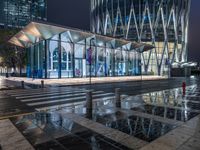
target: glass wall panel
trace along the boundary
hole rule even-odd
[[[29,49],[28,47],[27,54],[28,59],[27,64],[27,77],[39,78],[43,78],[44,76],[44,64],[45,60],[44,53],[45,52],[44,41],[40,41],[42,42],[35,44],[35,45],[30,47]]]
[[[135,75],[136,70],[135,65],[135,53],[133,52],[129,52],[129,75]]]
[[[61,70],[62,74],[61,72],[62,77],[73,77],[72,61],[72,45],[70,43],[62,42],[61,43]]]
[[[124,73],[122,73],[123,71],[122,56],[122,51],[120,50],[115,50],[115,74],[116,76],[120,76]]]
[[[106,49],[106,59],[105,70],[106,76],[113,76],[113,67],[114,69],[113,65],[113,61],[114,63],[113,58],[113,50],[111,49]]]
[[[96,61],[96,54],[97,50],[96,52],[96,47],[92,46],[91,49],[91,54],[90,53],[90,49],[89,51],[90,47],[88,46],[86,46],[86,76],[88,76],[89,78],[90,74],[90,68],[91,70],[91,76],[96,76],[97,72]],[[90,66],[89,59],[89,55],[91,55],[91,65]]]
[[[90,76],[90,69],[89,56],[91,53],[91,75],[99,77],[110,76],[118,76],[137,75],[141,74],[141,54],[133,50],[132,51],[128,51],[122,48],[115,49],[104,47],[97,46],[92,46],[91,51],[89,50],[90,46],[85,44],[84,42],[74,44],[69,42],[62,41],[60,47],[58,40],[50,39],[52,40],[43,41],[31,47],[26,51],[28,51],[27,55],[28,59],[27,64],[27,76],[30,77],[41,78],[45,78],[45,67],[47,64],[47,78],[59,78],[59,50],[61,53],[61,77],[86,77]],[[167,74],[167,67],[161,68],[163,73]],[[48,57],[45,59],[45,55]],[[163,60],[163,65],[165,62]],[[53,37],[56,39],[56,36]],[[47,50],[47,53],[44,51]],[[47,44],[45,47],[45,43]]]
[[[129,75],[140,75],[140,68],[139,63],[140,65],[139,53],[138,53],[134,51],[130,52],[129,53]]]
[[[101,47],[97,47],[97,54],[96,52],[97,56],[97,57],[96,61],[97,59],[96,66],[96,75],[100,77],[102,76],[106,76],[106,64],[105,55],[106,49]]]
[[[32,74],[33,78],[38,78],[38,74],[39,62],[39,56],[38,58],[39,54],[39,44],[37,44],[34,46],[33,53],[33,67]]]
[[[39,43],[38,56],[39,60],[38,58],[38,78],[44,78],[45,76],[45,42],[43,41]]]
[[[58,67],[59,63],[58,65],[59,62],[58,57],[59,57],[58,50],[58,41],[56,41],[50,40],[49,43],[49,48],[48,52],[49,56],[48,72],[48,76],[51,78],[58,78],[58,73],[59,65]]]
[[[85,45],[83,44],[75,44],[74,54],[75,58],[74,63],[75,61],[75,77],[85,77],[86,75],[86,65],[85,50]]]
[[[32,76],[33,65],[32,67],[33,64],[33,60],[32,62],[33,56],[33,51],[34,47],[32,46],[28,48],[27,49],[27,77],[31,78]]]
[[[128,64],[127,66],[128,60],[128,52],[124,50],[122,50],[122,56],[121,60],[122,66],[122,75],[124,76],[128,75]]]

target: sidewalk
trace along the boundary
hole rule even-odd
[[[48,86],[55,86],[70,85],[74,85],[89,84],[89,78],[72,78],[54,79],[38,79],[26,78],[14,77],[10,77],[5,79],[7,79],[7,80],[20,82],[23,81],[26,83],[32,84],[39,85],[41,84],[41,80],[43,80],[45,85]],[[93,77],[91,80],[92,84],[99,83],[108,83],[117,82],[136,81],[140,81],[159,80],[167,79],[166,77],[158,76],[142,76],[142,79],[141,76],[127,76],[125,77]]]
[[[18,130],[12,123],[10,120],[6,119],[7,120],[0,120],[0,143],[2,150],[34,150],[34,148],[32,146],[26,139]]]

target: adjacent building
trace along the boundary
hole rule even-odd
[[[91,31],[99,34],[112,36],[118,38],[126,39],[131,41],[144,42],[153,45],[155,48],[149,51],[144,52],[141,54],[142,64],[142,72],[145,74],[153,73],[159,75],[168,75],[172,67],[176,67],[187,62],[188,44],[188,27],[190,7],[191,0],[91,0]]]
[[[45,0],[1,0],[0,5],[0,27],[3,28],[21,28],[25,26],[32,20],[39,20],[46,21],[47,19],[47,1]]]

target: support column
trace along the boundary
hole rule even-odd
[[[36,56],[35,52],[36,54],[36,45],[34,45],[33,48],[33,76],[35,76],[35,74],[36,66],[35,68],[36,63],[35,58],[36,60],[35,54]]]
[[[62,56],[61,51],[61,47],[62,49],[61,44],[61,34],[59,34],[58,47],[58,77],[60,80],[61,76],[62,63],[61,60],[62,57],[61,54]]]
[[[113,58],[112,64],[113,62],[112,67],[112,73],[114,77],[115,75],[115,49],[112,49],[112,60]]]
[[[75,77],[75,45],[72,41],[72,67],[73,73],[73,77]]]
[[[98,69],[97,70],[98,66],[98,58],[97,54],[98,54],[97,50],[97,46],[96,45],[94,51],[95,49],[95,59],[94,57],[95,61],[93,62],[95,62],[94,66],[96,67],[94,69],[95,73],[95,77],[97,77],[97,73]]]
[[[47,53],[48,55],[48,42],[49,41],[45,40],[45,63],[44,61],[45,65],[44,63],[45,69],[44,67],[45,71],[45,79],[47,79],[47,75],[48,63],[47,64],[48,58],[46,57],[48,57]]]
[[[82,63],[83,63],[83,59],[85,59],[86,60],[85,64],[86,62],[85,67],[86,65],[85,69],[86,67],[85,73],[86,71],[85,76],[86,78],[90,76],[86,73],[88,72],[87,68],[87,41],[85,38],[84,42],[85,46],[84,44],[84,54],[85,54],[82,60],[81,59]],[[84,77],[83,74],[84,76],[83,72],[84,72],[83,68],[83,64],[82,64],[81,68],[82,66],[82,71],[81,76]]]
[[[108,76],[107,67],[108,69],[107,62],[107,52],[106,43],[105,45],[105,54],[104,59],[105,57],[104,64],[104,69],[105,71],[104,74],[106,78]]]

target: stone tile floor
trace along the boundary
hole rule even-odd
[[[93,116],[92,120],[87,119],[85,104],[84,102],[79,103],[52,109],[47,109],[47,111],[28,115],[11,118],[12,122],[17,128],[36,149],[45,149],[49,148],[56,149],[80,149],[78,148],[87,149],[132,149],[157,150],[164,149],[168,150],[179,149],[177,150],[188,149],[200,149],[199,139],[200,137],[200,90],[197,85],[187,87],[186,95],[183,95],[181,88],[148,93],[135,96],[124,96],[120,108],[115,108],[115,104],[113,99],[103,99],[100,101],[95,101],[93,104]]]
[[[199,115],[194,118],[190,120],[182,125],[171,131],[164,136],[163,136],[149,144],[140,149],[142,150],[158,150],[161,148],[164,150],[172,150],[176,149],[181,150],[199,150],[200,148],[200,115]]]
[[[139,148],[147,143],[140,140],[122,133],[118,131],[108,128],[100,124],[94,122],[88,119],[86,119],[74,114],[64,114],[60,115],[56,114],[40,113],[30,115],[21,117],[10,118],[12,122],[18,129],[36,149],[78,149],[114,149],[118,150],[123,149],[132,149],[137,147]],[[126,143],[132,140],[131,144]]]
[[[5,119],[7,120],[0,120],[0,139],[1,149],[4,150],[33,150],[34,148],[32,146],[17,129],[11,122],[9,119]]]

